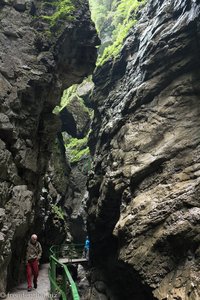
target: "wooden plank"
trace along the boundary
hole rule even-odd
[[[85,258],[76,259],[64,258],[60,258],[59,261],[60,262],[65,264],[70,263],[80,263],[87,262],[89,261]]]

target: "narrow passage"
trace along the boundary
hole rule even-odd
[[[48,274],[48,270],[49,264],[42,264],[39,273],[38,281],[38,285],[37,289],[34,289],[30,292],[27,291],[27,283],[25,282],[21,284],[8,294],[6,299],[10,299],[31,300],[37,300],[37,299],[41,300],[45,299],[45,300],[49,299],[49,292],[50,288]]]

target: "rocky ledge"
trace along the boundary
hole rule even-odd
[[[88,205],[88,222],[92,245],[91,257],[94,268],[91,279],[92,285],[91,299],[127,299],[144,300],[157,299],[161,300],[168,299],[191,300],[200,298],[200,287],[199,283],[200,273],[200,155],[200,84],[200,0],[194,0],[150,0],[143,11],[135,28],[130,32],[119,58],[114,61],[109,61],[97,70],[94,76],[95,88],[93,99],[95,114],[90,142],[90,147],[94,156],[94,168],[88,183],[90,198]]]
[[[34,215],[42,185],[42,177],[44,176],[59,123],[56,116],[52,114],[53,108],[58,104],[62,91],[73,83],[80,83],[85,76],[91,73],[95,66],[96,56],[96,47],[98,40],[94,26],[90,19],[88,4],[77,1],[72,14],[54,24],[55,17],[56,1],[52,4],[47,2],[23,0],[0,0],[0,167],[1,171],[0,178],[0,293],[5,293],[8,272],[9,283],[14,283],[19,274],[19,266],[26,241],[27,233],[31,233],[31,227],[34,221]]]

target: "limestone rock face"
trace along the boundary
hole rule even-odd
[[[62,122],[62,132],[66,132],[70,134],[71,136],[79,138],[82,138],[87,135],[88,132],[90,127],[91,120],[89,112],[82,101],[84,101],[78,97],[78,96],[74,95],[71,100],[69,104],[68,104],[64,107],[60,113],[60,117]]]
[[[73,238],[74,242],[79,244],[84,243],[86,235],[87,235],[86,230],[86,202],[88,198],[88,194],[86,186],[87,184],[87,178],[88,172],[90,168],[90,159],[89,155],[88,155],[77,162],[71,165],[71,172],[69,178],[69,183],[65,198],[64,204],[64,208],[68,216],[68,221],[70,232]]]
[[[51,157],[49,161],[47,170],[44,176],[42,181],[43,185],[40,196],[40,200],[36,208],[35,215],[35,231],[39,234],[41,242],[43,246],[43,260],[48,261],[49,255],[49,248],[53,245],[57,245],[63,243],[67,239],[71,239],[68,223],[68,219],[63,208],[64,199],[70,184],[70,177],[71,169],[65,155],[65,151],[64,147],[62,143],[62,139],[61,134],[58,134],[57,138],[52,148],[52,152]]]
[[[84,101],[84,102],[87,107],[91,107],[92,103],[90,103],[91,97],[92,96],[90,96],[92,92],[94,87],[94,83],[91,81],[85,81],[81,84],[80,84],[77,90],[77,92],[80,98],[81,97]]]
[[[129,35],[119,58],[114,62],[110,61],[97,70],[94,76],[95,87],[93,99],[95,110],[92,134],[90,138],[90,147],[94,156],[94,168],[88,183],[90,198],[88,205],[88,222],[92,245],[91,257],[95,270],[92,278],[94,294],[111,299],[157,299],[161,300],[168,299],[192,300],[200,298],[200,189],[200,78],[200,1],[176,0],[163,1],[159,0],[150,0],[141,15],[139,22]],[[103,288],[99,290],[94,286],[99,280]],[[97,299],[97,295],[90,298]]]
[[[59,244],[71,241],[78,243],[84,243],[86,234],[86,219],[85,204],[88,194],[86,185],[88,172],[90,168],[91,158],[87,146],[87,136],[91,120],[90,111],[84,104],[85,99],[89,98],[89,94],[94,84],[87,81],[83,82],[76,93],[72,96],[66,106],[59,113],[62,124],[60,128],[61,132],[57,133],[57,139],[52,150],[51,158],[48,165],[47,171],[43,179],[43,186],[39,201],[37,208],[35,227],[40,235],[43,246],[43,258],[47,261],[49,254],[49,249],[52,244]],[[66,146],[69,141],[69,134],[77,138],[84,137],[82,144],[74,146],[74,149]]]
[[[35,210],[35,231],[39,234],[41,242],[43,246],[43,260],[48,260],[49,256],[49,249],[53,244],[57,245],[71,241],[75,243],[84,243],[86,234],[86,218],[85,205],[88,194],[86,190],[87,176],[90,166],[90,159],[89,154],[84,156],[77,162],[70,163],[66,151],[61,133],[59,133],[55,142],[52,148],[52,153],[48,165],[47,171],[42,181],[43,185],[40,196],[40,199]]]
[[[96,58],[96,45],[98,41],[94,27],[90,20],[90,16],[87,2],[81,4],[76,0],[77,7],[72,21],[63,20],[57,23],[63,25],[58,28],[55,26],[50,28],[50,24],[42,16],[55,13],[45,6],[42,1],[24,1],[2,0],[0,4],[0,167],[1,171],[0,180],[0,292],[4,293],[6,286],[6,271],[9,263],[10,282],[13,282],[13,268],[18,271],[18,265],[25,242],[24,238],[33,223],[35,207],[38,203],[42,181],[51,152],[51,148],[59,123],[56,116],[52,114],[53,107],[58,104],[62,91],[73,83],[78,83],[93,70]]]

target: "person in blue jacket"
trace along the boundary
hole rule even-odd
[[[86,238],[84,246],[84,251],[83,255],[88,261],[89,259],[89,255],[90,243],[89,238],[87,235]]]

